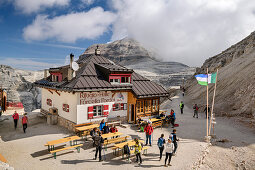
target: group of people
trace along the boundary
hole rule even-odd
[[[176,129],[173,129],[173,132],[170,134],[168,140],[167,138],[167,143],[166,140],[164,138],[164,134],[161,134],[161,136],[158,140],[157,144],[160,151],[160,153],[159,162],[162,158],[162,157],[164,149],[165,149],[166,154],[164,155],[166,155],[165,160],[165,166],[168,167],[166,166],[171,166],[171,164],[170,164],[172,156],[174,156],[176,154],[177,146],[178,148],[177,141],[179,140],[176,136]],[[167,163],[168,160],[168,165]]]
[[[24,133],[26,133],[27,126],[28,120],[27,113],[24,113],[21,119],[21,121],[23,128]],[[19,117],[19,115],[16,110],[12,116],[14,121],[14,125],[15,131],[17,128]]]
[[[199,108],[197,104],[196,103],[193,107],[194,113],[193,117],[196,118],[194,117],[198,118],[198,112]],[[204,108],[205,118],[207,118],[207,107]],[[208,113],[210,113],[210,108],[208,105]],[[209,118],[209,115],[208,116]]]

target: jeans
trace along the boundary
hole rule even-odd
[[[23,125],[23,130],[25,134],[26,132],[27,124],[25,122]]]
[[[194,110],[194,114],[193,117],[195,117],[195,115],[198,119],[198,111],[196,110]]]
[[[151,146],[151,135],[146,134],[146,145],[148,144],[148,140],[149,138],[149,142]]]
[[[183,114],[183,108],[179,108],[181,109],[181,114]]]
[[[172,118],[171,121],[172,127],[174,127],[175,123],[175,119]]]
[[[102,160],[101,154],[102,146],[98,146],[96,148],[95,159],[97,158],[97,154],[99,151],[99,160]]]
[[[167,160],[168,159],[168,164],[170,164],[171,158],[172,157],[172,153],[168,153],[168,152],[166,152],[165,164],[166,164]],[[168,159],[169,158],[169,159]]]
[[[159,146],[160,154],[160,160],[162,158],[163,150],[164,150],[164,146],[160,147]]]
[[[14,119],[14,126],[16,130],[17,127],[18,119]]]
[[[178,145],[177,146],[177,141],[173,142],[174,146],[174,149],[173,153],[175,153],[177,149]]]
[[[140,163],[142,163],[141,153],[136,153],[136,161],[137,163],[139,158],[140,159]]]

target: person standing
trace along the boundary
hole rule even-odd
[[[161,160],[164,148],[165,141],[164,137],[164,133],[163,135],[162,133],[160,138],[158,138],[158,143],[157,144],[160,151],[160,157],[159,162]]]
[[[180,106],[181,114],[183,114],[184,105],[183,101],[181,101]]]
[[[205,114],[205,118],[207,118],[207,105],[204,110]],[[210,107],[208,105],[208,112],[209,114],[210,112]],[[208,116],[208,118],[210,118],[210,114]]]
[[[140,164],[138,165],[142,164],[142,160],[141,155],[142,146],[138,139],[139,138],[135,138],[135,148],[136,162],[138,163],[139,160],[137,159],[140,159]]]
[[[195,118],[195,115],[198,119],[198,110],[199,108],[196,103],[193,107],[194,113],[193,117]]]
[[[103,130],[104,125],[105,127],[105,123],[104,119],[103,119],[100,124],[99,128],[102,133]]]
[[[16,130],[19,118],[19,114],[15,111],[13,115],[11,116],[13,117],[15,130]]]
[[[97,133],[97,128],[92,128],[94,129],[90,131],[90,134],[92,138],[93,142],[93,147],[95,147],[95,137]]]
[[[177,139],[176,133],[176,129],[173,129],[173,132],[171,133],[172,139],[173,145],[174,143],[174,148],[173,155],[175,155],[178,145],[177,146],[177,141],[179,141],[179,139]]]
[[[28,114],[26,113],[25,112],[22,118],[22,122],[23,128],[24,133],[26,133],[27,126],[28,118],[26,115]]]
[[[167,159],[168,161],[168,166],[171,166],[171,164],[170,164],[174,149],[174,145],[169,137],[167,144],[166,145],[166,154],[165,163],[165,167],[167,167]]]
[[[101,132],[98,132],[98,135],[95,136],[95,141],[96,151],[94,160],[98,159],[97,158],[97,154],[99,153],[99,162],[103,161],[102,158],[101,154],[102,148],[102,146],[104,142],[104,140],[101,135]]]
[[[170,117],[170,121],[172,125],[172,128],[174,128],[176,116],[175,117],[175,113],[173,109],[171,109]]]
[[[151,147],[152,145],[151,140],[151,136],[153,132],[153,128],[150,121],[149,121],[147,125],[145,126],[144,130],[146,134],[146,145],[148,145],[148,139]]]

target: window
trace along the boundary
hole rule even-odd
[[[141,112],[144,112],[144,101],[141,101]]]
[[[46,105],[52,106],[52,100],[51,99],[47,99],[46,103],[48,104]]]
[[[91,119],[104,116],[105,117],[107,117],[109,114],[109,105],[94,105],[96,106],[92,106],[88,107],[88,119]]]
[[[99,106],[93,106],[93,116],[102,116],[102,105],[97,105]]]
[[[113,104],[113,111],[123,110],[127,110],[127,103],[117,103]]]
[[[137,113],[140,113],[142,111],[140,110],[141,102],[140,101],[137,101]]]
[[[152,106],[153,112],[158,111],[158,107],[159,109],[158,104],[158,99],[154,99],[152,103]]]
[[[69,112],[69,105],[67,104],[63,104],[63,111],[68,112]]]
[[[145,111],[146,113],[151,112],[151,100],[146,100],[145,103]]]
[[[131,77],[121,77],[121,83],[129,83],[130,81],[129,82],[130,78]]]
[[[114,79],[110,79],[110,82],[113,83]]]
[[[110,75],[109,76],[109,82],[112,83],[130,83],[131,79],[131,74],[112,74]]]

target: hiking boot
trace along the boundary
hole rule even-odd
[[[168,166],[172,166],[169,162]]]
[[[102,160],[102,159],[98,161],[100,162],[104,161]]]
[[[166,164],[163,166],[168,167]]]

